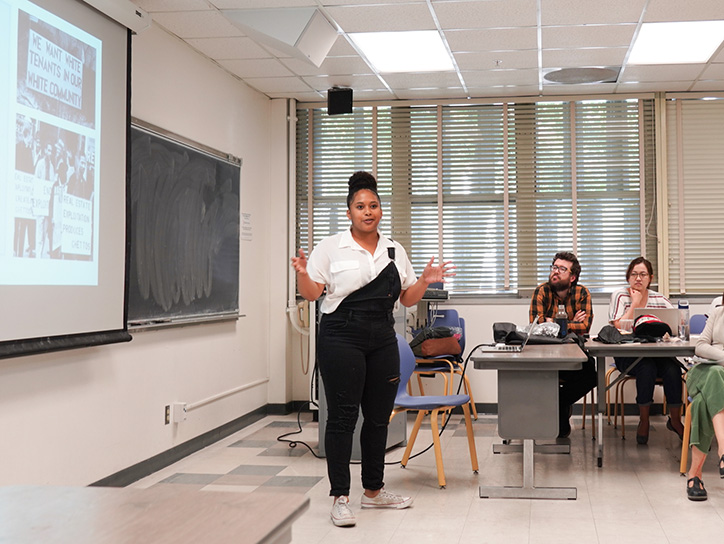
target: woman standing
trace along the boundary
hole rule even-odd
[[[357,172],[350,177],[347,201],[347,216],[352,223],[349,229],[321,241],[307,259],[300,248],[298,257],[292,258],[292,266],[296,269],[299,293],[308,300],[316,300],[326,288],[327,294],[321,305],[321,317],[317,343],[318,364],[324,385],[328,408],[328,418],[325,436],[330,493],[334,497],[331,518],[335,526],[351,526],[357,522],[349,506],[350,476],[349,466],[355,426],[361,406],[364,419],[361,431],[361,475],[364,492],[361,501],[362,508],[407,508],[413,498],[396,495],[384,489],[384,461],[389,418],[393,408],[399,380],[399,355],[394,327],[393,309],[398,299],[408,308],[419,301],[430,283],[439,282],[452,275],[450,262],[433,267],[434,257],[430,259],[421,277],[417,279],[403,247],[377,231],[382,213],[375,177],[366,172]]]
[[[687,374],[687,389],[692,401],[689,407],[691,411],[691,432],[690,437],[691,455],[690,478],[687,482],[687,495],[690,500],[699,501],[708,499],[702,480],[702,468],[714,436],[717,440],[719,461],[718,466],[720,478],[724,478],[724,366],[724,307],[720,306],[708,317],[705,328],[697,341],[695,352],[697,356],[710,360],[716,364],[699,364],[690,369]]]
[[[675,358],[659,357],[648,357],[643,359],[628,373],[636,378],[637,395],[636,400],[639,407],[640,419],[637,430],[636,439],[638,444],[647,444],[649,433],[649,417],[656,380],[660,378],[663,382],[664,392],[670,415],[665,427],[677,434],[681,440],[683,436],[683,425],[681,421],[682,393],[681,367]],[[652,263],[643,257],[638,257],[629,264],[626,274],[629,287],[612,292],[609,308],[609,322],[619,328],[622,320],[633,320],[634,308],[674,308],[669,300],[660,293],[648,289],[653,277]],[[615,361],[617,369],[623,374],[636,357],[616,357]]]

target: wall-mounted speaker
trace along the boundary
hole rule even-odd
[[[328,115],[334,115],[352,113],[353,109],[353,90],[349,88],[334,87],[327,90],[327,101]]]

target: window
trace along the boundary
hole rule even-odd
[[[548,278],[548,266],[557,251],[572,250],[578,254],[583,268],[581,283],[593,290],[609,290],[622,284],[628,261],[644,253],[655,263],[656,243],[647,243],[645,230],[653,217],[653,103],[649,100],[594,100],[458,105],[359,107],[350,115],[329,117],[324,109],[302,109],[298,110],[297,149],[297,213],[300,245],[306,247],[308,222],[311,214],[312,243],[348,227],[345,200],[348,176],[361,168],[377,175],[384,213],[381,229],[406,247],[416,271],[420,272],[431,256],[440,255],[455,262],[457,275],[447,285],[454,295],[504,294],[532,288]]]
[[[667,177],[668,219],[665,226],[667,230],[670,292],[680,294],[720,294],[724,288],[724,240],[721,235],[724,230],[724,129],[724,100],[684,99],[667,100]]]

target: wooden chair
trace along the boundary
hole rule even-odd
[[[438,422],[439,416],[445,412],[459,406],[463,409],[473,473],[477,473],[479,469],[469,405],[471,400],[468,395],[412,396],[407,393],[407,384],[415,368],[415,357],[407,341],[398,334],[397,338],[400,355],[400,380],[394,409],[391,415],[390,420],[397,414],[409,411],[418,411],[417,417],[413,426],[401,463],[404,468],[407,464],[420,428],[426,414],[430,412],[430,420],[437,472],[439,488],[445,488],[446,482],[442,457],[442,450],[439,433]]]
[[[593,407],[595,404],[595,398],[594,394],[595,388],[590,391],[590,399],[591,409],[590,409],[592,433],[592,437],[595,437],[596,431],[595,411],[594,411]],[[581,429],[585,429],[585,424],[587,409],[587,405],[586,394],[583,398],[582,415],[582,422]]]
[[[687,395],[686,400],[685,411],[686,412],[684,426],[684,432],[682,442],[680,472],[683,476],[687,473],[687,469],[689,449],[689,445],[691,430],[691,422],[692,416],[690,406],[691,400]]]

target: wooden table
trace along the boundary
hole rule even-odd
[[[0,542],[19,544],[121,544],[162,544],[207,543],[282,544],[291,542],[291,524],[309,507],[309,499],[304,495],[293,493],[245,493],[189,490],[173,484],[145,489],[88,487],[26,486],[0,487]]]
[[[607,368],[606,357],[635,357],[636,359],[628,368],[634,367],[643,357],[688,357],[694,355],[696,340],[684,341],[640,343],[607,344],[588,339],[584,347],[596,360],[598,384],[597,401],[598,422],[597,431],[597,467],[603,467],[603,414],[605,410],[605,393],[625,376],[623,374],[618,377],[606,388],[605,377]]]
[[[475,352],[471,358],[476,369],[494,369],[498,371],[498,433],[504,439],[523,439],[523,486],[480,486],[480,498],[517,498],[576,499],[577,491],[575,487],[536,487],[534,481],[534,450],[565,453],[570,451],[570,445],[550,444],[536,447],[535,439],[555,439],[559,433],[558,415],[559,370],[578,370],[587,357],[576,344],[547,344],[533,345],[529,344],[520,352]],[[521,451],[520,445],[511,444],[494,445],[494,453]]]

